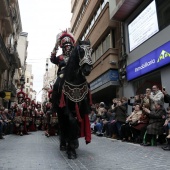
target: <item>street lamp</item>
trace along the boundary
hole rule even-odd
[[[23,74],[20,79],[21,90],[22,89],[23,89],[25,82],[25,78]]]

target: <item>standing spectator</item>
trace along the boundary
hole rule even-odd
[[[163,105],[164,103],[164,95],[163,94],[159,89],[157,85],[153,85],[151,95],[150,93],[149,98],[151,101],[151,110],[155,110],[155,102],[159,102],[158,101],[162,102]]]
[[[121,128],[122,124],[124,124],[126,120],[127,115],[126,112],[126,108],[123,104],[121,100],[118,101],[116,106],[113,110],[115,113],[115,121],[116,119],[115,126],[115,133],[117,133],[117,137],[119,137],[116,139],[120,139],[121,137]]]
[[[165,89],[164,87],[162,90],[162,92],[164,95],[164,101],[165,103],[169,103],[169,107],[170,105],[170,96]]]
[[[112,100],[113,104],[111,106],[112,111],[116,106],[117,104],[117,98],[115,98]]]
[[[103,132],[102,130],[103,133],[106,132],[106,137],[112,137],[109,130],[110,123],[115,119],[115,113],[111,111],[113,110],[111,109],[109,109],[107,113],[107,115],[103,121]]]
[[[151,95],[151,89],[150,88],[146,88],[146,92],[141,100],[141,106],[143,106],[143,104],[149,104],[149,109],[151,106],[151,100],[149,96]]]
[[[128,105],[132,106],[132,113],[134,109],[134,107],[136,104],[140,104],[141,102],[140,95],[135,95],[134,97],[130,97],[128,100]],[[133,102],[131,101],[133,98]]]
[[[146,143],[141,144],[144,146],[148,146],[155,145],[157,144],[151,144],[151,140],[157,141],[156,140],[156,135],[162,135],[163,133],[163,127],[164,121],[163,116],[165,115],[165,111],[163,105],[164,104],[160,101],[156,101],[158,102],[155,102],[155,107],[154,105],[155,110],[149,110],[148,108],[144,108],[142,109],[146,112],[145,113],[149,118],[149,123],[147,127],[146,136],[145,141],[146,139]]]
[[[121,99],[122,103],[122,106],[123,104],[126,108],[126,114],[128,110],[128,99],[126,97],[122,97]]]

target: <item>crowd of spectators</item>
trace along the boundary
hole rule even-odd
[[[0,139],[4,139],[5,134],[6,135],[13,134],[17,134],[21,136],[25,135],[23,134],[28,134],[28,131],[32,131],[41,130],[43,125],[43,123],[45,123],[44,119],[44,115],[43,112],[41,112],[39,108],[34,110],[31,107],[25,108],[24,105],[19,105],[16,103],[9,109],[5,108],[2,106],[0,106]]]
[[[137,95],[133,97],[128,98],[124,97],[120,98],[113,98],[111,106],[107,106],[104,102],[97,103],[91,106],[91,113],[89,116],[91,127],[91,131],[98,136],[106,136],[104,137],[120,140],[123,142],[129,142],[138,143],[144,146],[155,146],[158,144],[167,144],[161,148],[165,150],[170,150],[170,96],[164,89],[160,90],[157,85],[153,85],[152,89],[146,88],[145,94]],[[1,106],[0,107],[0,139],[3,139],[5,135],[12,134],[17,129],[16,114],[20,112],[16,112],[16,108],[12,106],[9,110]],[[169,103],[169,106],[166,108],[164,107],[164,103]],[[131,106],[132,110],[128,113],[128,107]],[[21,123],[20,128],[25,126]],[[35,127],[37,122],[35,121]],[[33,120],[33,117],[30,119]]]
[[[170,96],[164,89],[160,90],[157,85],[153,85],[152,88],[146,88],[145,94],[140,94],[133,97],[128,98],[124,97],[120,98],[115,98],[111,101],[114,103],[110,106],[106,106],[104,102],[101,102],[93,105],[91,113],[89,116],[90,120],[92,133],[96,134],[98,136],[106,136],[104,137],[120,140],[123,142],[129,142],[138,143],[143,146],[155,146],[158,144],[167,144],[161,148],[165,150],[170,150]],[[128,107],[132,105],[132,110],[130,114],[128,111]],[[164,107],[164,103],[169,103],[169,106],[166,108]]]

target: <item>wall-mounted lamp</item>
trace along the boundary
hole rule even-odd
[[[117,62],[113,60],[113,61],[108,62],[112,65],[116,65],[117,63]]]

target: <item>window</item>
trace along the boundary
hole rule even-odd
[[[106,48],[109,49],[111,47],[110,42],[110,34],[108,34],[108,36],[106,38]]]
[[[100,6],[97,11],[95,16],[95,20],[97,20],[98,16],[99,16],[101,11]]]
[[[93,64],[96,60],[95,59],[95,50],[92,54],[92,58]]]
[[[29,83],[29,78],[27,78],[27,83]]]
[[[103,52],[104,54],[107,50],[106,39],[107,38],[105,38],[103,42]]]
[[[100,44],[96,50],[96,60],[100,58],[102,54],[102,44]]]

